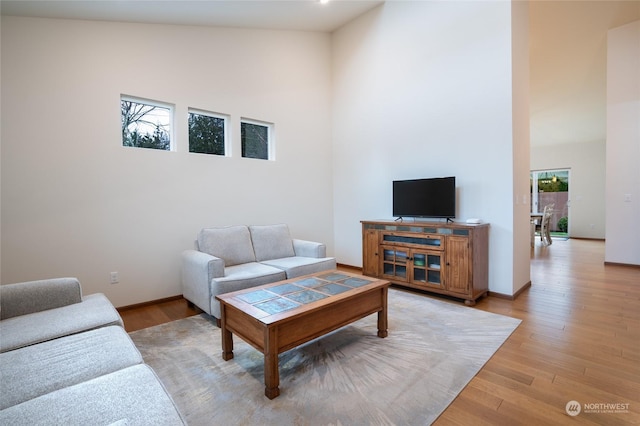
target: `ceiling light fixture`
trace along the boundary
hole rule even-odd
[[[318,1],[322,4],[326,4],[329,3],[329,0],[320,0]]]

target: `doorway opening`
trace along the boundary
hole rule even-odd
[[[570,197],[569,195],[570,169],[556,169],[552,170],[535,170],[530,172],[531,204],[531,214],[542,213],[547,205],[553,205],[550,223],[550,232],[552,237],[561,238],[569,238],[570,233],[569,229],[570,219]]]

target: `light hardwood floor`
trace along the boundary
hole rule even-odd
[[[572,240],[557,241],[545,248],[538,241],[531,255],[531,274],[532,286],[513,301],[492,297],[482,298],[474,308],[518,318],[523,322],[438,419],[434,425],[561,425],[565,424],[620,425],[640,425],[640,268],[604,264],[604,241]],[[127,330],[131,331],[198,313],[197,309],[189,309],[183,299],[121,311]],[[566,412],[566,403],[576,400],[583,408],[586,403],[593,412],[569,416]],[[616,404],[623,412],[609,412],[605,404]]]

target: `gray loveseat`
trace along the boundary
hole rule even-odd
[[[321,243],[291,238],[287,224],[256,226],[234,226],[202,229],[197,236],[196,250],[185,250],[182,255],[182,281],[183,297],[210,315],[216,317],[219,323],[221,313],[217,295],[313,273],[337,268],[335,258],[326,256],[326,246]]]
[[[151,368],[144,364],[140,353],[124,329],[121,317],[106,297],[100,293],[82,297],[80,284],[76,278],[60,278],[0,286],[0,424],[5,425],[105,425],[114,424],[141,425],[168,425],[185,424],[173,401]]]

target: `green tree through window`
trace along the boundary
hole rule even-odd
[[[226,119],[193,112],[190,112],[188,121],[189,133],[189,152],[210,154],[221,155],[225,155],[225,125]]]

